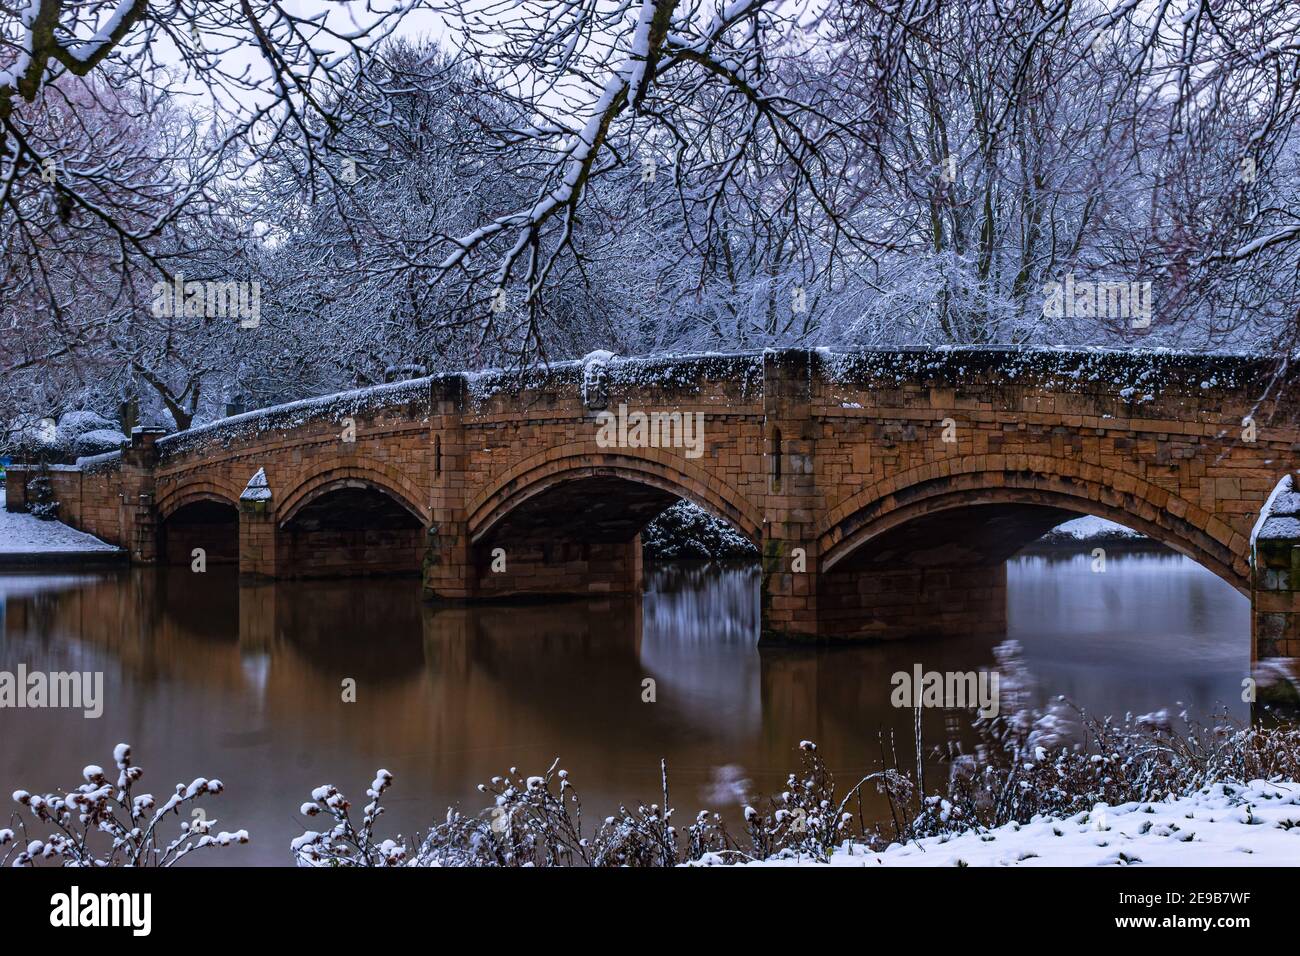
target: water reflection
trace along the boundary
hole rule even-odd
[[[86,762],[106,762],[113,743],[128,740],[157,791],[198,774],[221,777],[229,788],[210,810],[226,825],[250,828],[255,843],[210,861],[287,864],[287,841],[304,827],[294,810],[313,786],[330,781],[358,795],[377,767],[388,767],[399,779],[386,821],[391,829],[414,831],[454,804],[478,808],[474,785],[512,765],[532,771],[560,755],[592,812],[605,814],[616,802],[657,793],[659,757],[668,758],[678,807],[686,814],[720,799],[781,789],[799,739],[818,739],[831,766],[845,778],[877,768],[885,751],[910,764],[911,712],[890,707],[891,674],[919,663],[927,670],[974,670],[993,666],[995,638],[804,650],[758,648],[758,576],[755,567],[668,566],[652,571],[644,598],[503,607],[433,608],[420,604],[416,583],[390,580],[289,582],[243,585],[223,571],[138,570],[107,576],[0,577],[3,621],[0,668],[104,670],[105,716],[91,721],[67,711],[0,710],[0,793],[69,785]],[[1093,574],[1086,554],[1063,562],[1023,557],[1009,567],[1009,635],[1020,642],[1040,699],[1061,692],[1096,710],[1148,710],[1182,701],[1201,711],[1236,701],[1249,658],[1248,604],[1227,586],[1183,558],[1164,555],[1111,556],[1106,575]],[[954,714],[926,712],[926,740],[944,739]],[[656,702],[642,701],[644,679],[655,680]],[[343,700],[348,680],[356,682],[356,703]]]
[[[1063,694],[1099,713],[1145,712],[1182,703],[1194,714],[1207,714],[1224,704],[1236,717],[1247,718],[1250,708],[1240,700],[1242,681],[1249,673],[1249,601],[1214,575],[1182,556],[1167,552],[1108,555],[1105,573],[1095,573],[1089,554],[1023,557],[1009,564],[1008,634],[1020,641],[1044,693]]]

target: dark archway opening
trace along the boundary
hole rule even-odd
[[[523,500],[475,542],[472,553],[476,593],[483,598],[514,596],[549,596],[600,593],[639,593],[642,571],[640,532],[649,522],[679,499],[669,490],[614,476],[596,476],[561,482]]]
[[[162,521],[161,556],[163,564],[177,566],[192,566],[196,558],[195,550],[202,549],[205,566],[237,565],[239,557],[238,530],[238,512],[234,505],[210,499],[202,499],[183,505]]]
[[[388,493],[361,482],[349,482],[330,489],[308,501],[281,525],[277,563],[285,577],[329,577],[416,574],[420,573],[425,547],[425,528],[423,522]]]
[[[824,636],[883,639],[997,634],[1005,631],[1007,620],[1007,560],[1061,523],[1080,516],[1076,512],[1046,505],[1001,503],[972,505],[925,513],[871,537],[818,576],[818,614]]]
[[[526,496],[475,539],[472,550],[476,594],[481,598],[606,593],[639,593],[642,588],[643,549],[641,535],[651,523],[683,500],[675,490],[617,475],[595,474],[562,481]],[[696,534],[700,548],[712,548],[723,535],[700,533],[725,531],[735,552],[745,539],[731,524],[691,508],[683,527],[655,533]],[[651,555],[651,559],[698,559],[710,557],[695,546],[683,554]]]
[[[1081,516],[1077,512],[1050,506],[1008,503],[971,505],[924,514],[870,538],[836,565],[832,573],[841,570],[882,570],[1000,564],[1060,524]]]

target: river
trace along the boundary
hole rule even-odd
[[[408,580],[345,580],[247,585],[221,569],[0,576],[0,671],[103,671],[105,712],[95,720],[69,709],[0,709],[0,793],[77,785],[86,763],[111,767],[113,744],[128,741],[153,793],[200,775],[221,778],[227,791],[204,805],[222,829],[248,828],[250,845],[190,858],[211,863],[289,864],[289,840],[312,824],[296,810],[317,784],[335,783],[358,805],[377,767],[394,773],[385,833],[415,832],[455,806],[481,808],[475,785],[511,767],[539,774],[558,756],[591,814],[605,815],[621,801],[658,800],[660,757],[668,760],[674,802],[683,817],[705,807],[733,813],[741,802],[782,789],[800,739],[816,740],[838,780],[848,785],[886,760],[911,765],[912,712],[889,702],[895,672],[984,670],[1013,663],[1022,704],[1041,705],[1060,694],[1096,715],[1171,709],[1205,716],[1221,706],[1241,720],[1250,715],[1240,690],[1250,662],[1249,602],[1209,572],[1173,553],[1111,553],[1102,574],[1082,552],[1018,557],[1008,564],[1008,631],[1004,638],[918,641],[832,648],[759,648],[757,567],[677,564],[649,567],[644,598],[438,609],[420,603],[418,583]],[[950,738],[971,742],[966,713],[937,710],[924,714],[926,749]],[[887,809],[876,800],[867,810],[883,817]],[[926,774],[945,772],[936,757]]]

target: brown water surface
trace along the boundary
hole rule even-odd
[[[984,670],[994,666],[994,639],[922,641],[843,648],[759,649],[756,567],[668,565],[649,570],[645,598],[448,610],[422,605],[417,581],[385,579],[243,585],[228,573],[148,570],[109,574],[0,575],[0,671],[103,671],[104,715],[94,720],[68,709],[0,709],[0,794],[73,786],[88,762],[110,767],[113,744],[128,741],[155,794],[200,775],[223,779],[227,792],[205,805],[223,828],[247,828],[254,841],[246,847],[197,855],[193,861],[287,865],[289,841],[310,824],[296,810],[316,785],[334,782],[358,803],[376,768],[386,767],[397,777],[385,821],[388,833],[417,831],[452,806],[482,807],[475,785],[510,767],[539,774],[558,756],[593,814],[605,815],[621,800],[657,799],[659,758],[668,759],[675,803],[684,815],[703,807],[733,811],[743,795],[781,790],[801,739],[815,739],[838,777],[848,782],[881,765],[881,736],[894,736],[900,763],[911,764],[912,711],[890,706],[891,675],[900,670]],[[1239,687],[1250,665],[1248,602],[1211,574],[1178,555],[1110,554],[1106,574],[1092,574],[1090,556],[1020,557],[1009,566],[1009,638],[1017,640],[1039,704],[1060,693],[1098,713],[1144,712],[1166,707],[1206,714],[1222,704],[1244,719]],[[966,716],[935,710],[924,715],[927,743],[963,731]],[[645,679],[654,680],[655,702],[642,702]],[[342,700],[347,679],[356,681],[356,702]]]

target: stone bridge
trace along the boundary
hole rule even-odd
[[[260,410],[173,435],[137,429],[128,448],[52,472],[64,521],[129,549],[134,561],[188,564],[199,547],[209,562],[235,562],[249,576],[298,577],[418,573],[430,600],[473,601],[537,595],[636,592],[641,588],[640,530],[678,497],[691,500],[746,535],[761,551],[764,640],[834,640],[998,631],[1005,626],[1006,559],[1059,522],[1085,513],[1115,520],[1189,556],[1253,599],[1257,655],[1300,657],[1300,545],[1288,515],[1295,494],[1273,494],[1300,459],[1294,384],[1274,378],[1275,362],[1238,356],[1132,352],[956,348],[834,352],[807,350],[635,360],[604,356],[521,372],[437,376]],[[1253,535],[1269,502],[1279,513],[1267,554],[1252,565]],[[11,476],[10,509],[24,505],[24,472]]]

